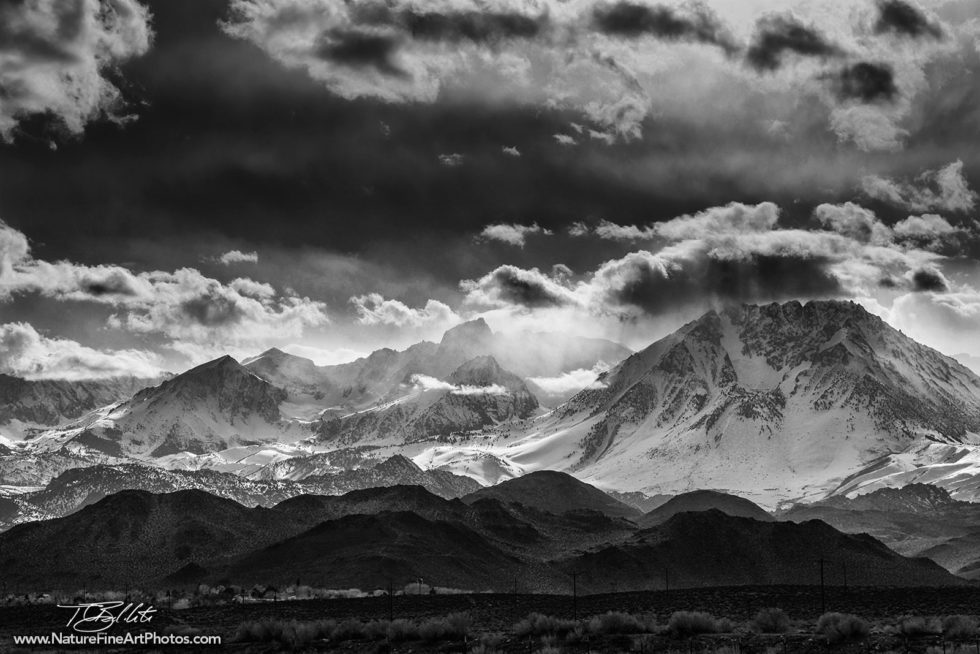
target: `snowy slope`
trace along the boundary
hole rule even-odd
[[[340,417],[324,417],[319,428],[318,444],[362,445],[369,443],[408,443],[432,439],[442,439],[454,433],[478,430],[530,417],[538,407],[538,402],[520,378],[502,368],[492,356],[480,356],[465,362],[444,379],[415,374],[394,393],[375,407]]]
[[[98,380],[27,380],[0,373],[0,436],[18,440],[24,437],[79,418],[91,411],[128,398],[140,389],[160,383],[163,378],[149,379],[130,377],[122,377]]]
[[[980,378],[953,360],[912,341],[854,303],[839,302],[794,303],[748,306],[708,314],[634,355],[600,377],[598,383],[536,423],[529,432],[498,440],[486,451],[499,460],[525,470],[552,469],[568,471],[600,487],[651,494],[706,489],[730,491],[770,507],[789,499],[816,499],[836,490],[845,479],[882,458],[933,442],[970,451],[980,429]],[[434,460],[447,469],[465,471],[474,453],[464,450],[457,461],[443,452],[417,456],[416,461]]]
[[[285,398],[285,392],[250,372],[231,357],[225,356],[192,369],[157,386],[140,391],[128,400],[105,408],[66,428],[46,432],[31,442],[32,452],[76,451],[82,453],[96,452],[119,458],[153,459],[186,453],[205,454],[239,446],[252,446],[263,443],[291,442],[310,435],[308,425],[282,419],[278,406]]]

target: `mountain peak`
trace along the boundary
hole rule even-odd
[[[477,344],[482,345],[490,342],[494,335],[494,333],[482,317],[455,326],[445,332],[440,345],[447,346],[462,344]]]
[[[503,369],[492,355],[481,355],[468,360],[458,367],[450,376],[450,382],[460,385],[487,386],[493,384],[506,385],[520,380],[514,375]]]
[[[194,376],[210,372],[215,372],[245,370],[241,364],[235,359],[229,355],[222,356],[190,369],[178,377],[190,376]]]
[[[581,510],[591,510],[613,517],[636,517],[640,511],[617,500],[597,488],[566,473],[550,470],[540,470],[481,489],[462,498],[464,502],[470,504],[485,498],[495,499],[507,503],[517,503],[559,515],[568,511]]]

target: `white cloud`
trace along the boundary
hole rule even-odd
[[[72,380],[105,378],[122,376],[153,377],[161,373],[161,362],[158,356],[149,352],[131,349],[113,350],[98,350],[84,346],[75,341],[61,338],[51,338],[38,333],[32,325],[25,323],[0,324],[0,372],[30,379],[63,379]]]
[[[451,393],[455,395],[461,395],[465,396],[472,395],[493,395],[497,396],[508,395],[509,391],[503,386],[495,384],[484,386],[475,386],[465,385],[454,387]]]
[[[873,297],[886,282],[893,288],[931,292],[950,286],[936,265],[943,258],[936,253],[891,241],[889,228],[879,223],[873,213],[857,205],[822,205],[816,213],[818,220],[835,231],[780,228],[778,206],[767,202],[756,205],[730,204],[653,225],[646,232],[673,242],[657,250],[640,250],[605,262],[573,284],[568,276],[549,275],[538,270],[504,265],[477,279],[462,282],[466,303],[474,307],[531,311],[578,308],[593,315],[612,315],[624,318],[665,314],[692,307],[705,307],[717,302],[753,302],[800,298],[839,297]],[[640,229],[606,226],[639,235]]]
[[[230,265],[236,263],[258,263],[258,255],[256,251],[244,252],[237,250],[231,250],[218,257],[217,261],[225,265]]]
[[[592,369],[578,369],[553,377],[533,377],[528,380],[549,394],[564,395],[580,391],[589,388],[603,388],[605,385],[597,380],[598,376],[609,369],[609,365],[599,361]]]
[[[508,244],[523,248],[526,243],[527,236],[532,234],[553,235],[550,230],[544,229],[535,223],[530,225],[510,224],[500,224],[486,225],[480,235],[484,239],[500,241]]]
[[[460,385],[455,385],[430,376],[420,374],[416,374],[411,377],[410,381],[415,388],[422,391],[447,391],[452,394],[465,396],[470,395],[507,395],[509,392],[505,387],[495,384],[484,386]]]
[[[754,205],[733,202],[728,205],[713,207],[692,215],[685,215],[644,227],[633,225],[621,225],[605,220],[600,221],[591,233],[602,239],[626,241],[652,240],[658,237],[674,241],[710,238],[716,238],[721,235],[768,231],[777,224],[779,216],[779,209],[774,203],[764,202]],[[583,236],[590,233],[589,228],[582,222],[572,224],[568,231],[571,236]]]
[[[682,240],[714,238],[724,235],[769,231],[776,226],[779,216],[779,207],[771,202],[764,202],[754,205],[733,202],[727,205],[710,208],[693,215],[679,217],[654,225],[658,235],[671,240]]]
[[[0,257],[0,301],[21,294],[34,293],[60,301],[73,301],[107,305],[115,310],[106,323],[111,327],[140,333],[157,334],[175,340],[207,345],[212,348],[260,344],[267,339],[298,338],[307,327],[326,325],[329,321],[324,303],[290,293],[279,294],[269,285],[246,278],[238,278],[227,284],[206,276],[196,269],[184,268],[172,272],[160,271],[134,272],[122,266],[106,265],[89,266],[68,261],[50,262],[34,258],[23,234],[0,222]]]
[[[135,0],[114,0],[110,2],[90,0],[27,1],[0,3],[0,138],[10,140],[19,121],[26,116],[48,114],[57,117],[71,133],[81,133],[88,122],[101,116],[123,119],[120,112],[125,109],[120,91],[105,74],[128,59],[144,54],[149,49],[152,39],[149,13],[143,5]]]
[[[447,154],[440,154],[438,157],[439,163],[447,167],[459,167],[464,163],[465,157],[463,154],[457,153],[451,153]]]
[[[967,26],[941,26],[952,38],[906,41],[869,36],[879,10],[875,2],[858,5],[842,0],[758,0],[736,3],[729,0],[707,0],[702,3],[633,3],[638,7],[672,12],[673,25],[682,33],[667,34],[634,19],[633,26],[602,28],[596,12],[615,4],[580,0],[505,0],[490,4],[472,0],[451,0],[426,6],[414,0],[393,0],[379,5],[368,0],[233,0],[226,33],[251,41],[284,65],[301,69],[344,98],[371,97],[391,102],[437,102],[459,98],[573,112],[568,132],[553,135],[559,144],[572,147],[583,137],[607,142],[640,138],[649,120],[681,121],[693,126],[727,123],[736,130],[748,123],[782,125],[786,137],[809,126],[793,120],[803,102],[812,105],[839,140],[868,151],[898,149],[912,132],[914,101],[935,88],[924,70],[941,58],[962,69],[961,51],[974,48],[975,33]],[[762,73],[747,65],[746,50],[757,36],[757,20],[775,15],[792,15],[815,32],[812,39],[828,43],[823,57],[785,56],[782,65]],[[888,62],[892,79],[885,97],[840,90],[841,67],[859,62]]]
[[[514,157],[522,157],[521,153],[517,147],[511,146],[502,146],[502,152],[506,155]]]
[[[888,245],[892,240],[892,230],[880,221],[872,211],[854,203],[848,202],[840,205],[820,204],[814,211],[814,217],[824,226],[838,233],[858,241],[878,245]]]
[[[970,288],[964,288],[948,293],[912,293],[901,296],[895,300],[889,313],[888,322],[915,340],[951,355],[963,352],[974,355],[980,355],[980,341],[976,338],[980,330],[980,291]]]
[[[594,229],[593,233],[600,238],[608,240],[620,240],[624,241],[647,240],[655,238],[656,234],[656,228],[652,227],[640,228],[634,225],[619,225],[603,219]],[[576,235],[580,235],[576,227]]]
[[[466,294],[465,303],[476,307],[491,308],[514,306],[530,308],[551,308],[578,304],[580,300],[567,284],[567,277],[562,270],[555,270],[556,274],[548,275],[535,268],[528,270],[511,265],[503,265],[475,280],[465,280],[460,283],[460,287]]]
[[[445,329],[463,320],[447,305],[434,299],[428,300],[423,308],[412,308],[400,301],[392,299],[386,299],[377,292],[364,295],[351,297],[349,301],[353,304],[358,317],[358,322],[365,325],[389,325],[398,327],[427,328]]]
[[[860,150],[868,152],[893,152],[902,149],[910,132],[899,125],[895,118],[881,111],[879,107],[864,105],[836,107],[830,115],[830,127],[841,142],[852,142]]]
[[[938,170],[924,172],[913,181],[904,181],[873,175],[863,177],[862,184],[864,192],[871,197],[911,211],[927,212],[937,210],[955,212],[967,212],[975,207],[978,195],[969,186],[963,174],[963,161],[957,160]]]
[[[319,366],[336,365],[353,361],[366,355],[368,353],[343,347],[339,348],[328,349],[299,344],[289,344],[281,347],[280,349],[290,354],[309,359]]]

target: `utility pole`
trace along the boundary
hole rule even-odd
[[[819,560],[820,574],[820,586],[821,608],[821,614],[826,613],[825,595],[824,574],[824,559],[822,556]]]
[[[844,590],[846,591],[848,586],[847,579],[847,570],[846,561],[842,561],[843,575],[843,582]]]
[[[665,597],[665,600],[669,594],[669,569],[665,567],[664,570]]]
[[[419,577],[418,580],[418,584],[419,591],[418,593],[420,597],[422,594],[423,577]]]
[[[577,620],[577,580],[578,572],[571,572],[572,579],[573,591],[573,620]]]
[[[388,584],[388,609],[389,625],[393,620],[393,582],[389,577]]]

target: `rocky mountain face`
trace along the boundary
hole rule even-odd
[[[772,516],[760,507],[747,499],[724,493],[713,491],[704,490],[685,493],[676,496],[637,519],[637,523],[642,527],[649,527],[660,524],[681,513],[716,510],[730,516],[745,517],[764,522],[773,520]]]
[[[821,520],[846,533],[869,533],[896,551],[909,556],[923,556],[935,561],[951,572],[970,579],[980,578],[980,504],[955,500],[946,489],[926,484],[914,484],[901,488],[884,488],[851,498],[837,495],[815,503],[797,505],[779,514],[779,519],[800,522],[811,520]]]
[[[841,584],[841,570],[846,566],[848,582],[855,585],[919,585],[968,583],[951,575],[931,560],[903,558],[869,535],[847,535],[820,521],[797,523],[762,521],[728,515],[716,510],[680,513],[661,524],[637,532],[623,542],[597,547],[556,562],[561,569],[578,571],[582,578],[596,581],[595,589],[637,590],[650,587],[663,588],[664,570],[668,571],[670,588],[692,585],[723,586],[750,584],[819,584],[819,573],[816,562],[821,558],[831,558],[834,566],[828,572],[828,584]]]
[[[537,400],[520,378],[502,368],[492,356],[480,356],[465,362],[450,374],[445,382],[432,378],[409,377],[412,386],[404,385],[375,407],[339,417],[335,416],[322,418],[318,428],[319,442],[341,444],[345,446],[374,442],[409,443],[442,438],[458,432],[469,432],[495,426],[503,422],[526,419],[538,408]]]
[[[767,522],[729,516],[716,510],[677,514],[662,524],[645,530],[630,521],[578,507],[574,497],[557,513],[488,497],[469,502],[441,499],[420,488],[400,486],[384,490],[359,491],[335,498],[303,495],[268,508],[252,508],[197,490],[160,494],[129,490],[106,497],[63,518],[19,525],[0,535],[0,550],[8,584],[35,589],[122,588],[138,583],[141,587],[158,588],[230,580],[234,583],[279,585],[300,580],[319,587],[376,589],[393,582],[398,587],[423,577],[426,584],[463,589],[510,591],[516,580],[523,592],[567,592],[569,571],[576,571],[581,592],[660,588],[664,569],[669,570],[671,587],[813,582],[817,568],[806,564],[824,556],[847,564],[849,578],[866,585],[951,585],[965,583],[927,560],[900,557],[869,536],[846,535],[817,520],[802,524]],[[559,498],[565,481],[556,479],[560,486],[545,495]]]
[[[271,506],[289,498],[310,494],[325,496],[339,495],[361,489],[380,489],[401,485],[416,486],[438,497],[455,498],[472,493],[480,487],[473,479],[438,470],[425,471],[403,456],[395,456],[383,461],[365,460],[356,467],[335,470],[325,474],[311,474],[298,481],[282,479],[250,479],[238,475],[208,470],[168,470],[142,464],[100,465],[72,469],[60,474],[42,489],[10,496],[8,509],[0,520],[0,529],[24,522],[61,517],[75,512],[106,497],[125,490],[137,490],[159,493],[196,489],[247,506]]]
[[[44,435],[38,439],[39,447],[64,447],[70,445],[114,457],[157,458],[181,452],[199,454],[226,449],[233,446],[283,439],[291,425],[282,419],[278,406],[286,397],[285,392],[252,373],[228,355],[192,369],[156,386],[141,390],[126,401],[109,407],[63,430]]]
[[[551,513],[559,514],[569,511],[593,511],[612,517],[629,518],[636,519],[642,514],[638,509],[623,503],[594,487],[580,481],[568,474],[552,471],[538,471],[488,487],[483,488],[462,498],[464,502],[471,504],[484,499],[494,499],[506,504],[521,504]]]
[[[611,364],[631,354],[628,349],[609,341],[550,334],[500,334],[493,332],[482,318],[456,326],[447,331],[439,343],[421,342],[403,351],[382,349],[353,362],[330,366],[317,366],[311,361],[273,349],[244,362],[245,366],[271,383],[288,391],[290,402],[302,417],[312,417],[327,407],[349,411],[370,408],[394,392],[408,379],[417,374],[444,380],[463,364],[479,357],[491,357],[503,367],[521,377],[550,376],[579,369],[590,369],[602,360]]]
[[[628,358],[601,377],[596,387],[582,391],[511,448],[513,461],[543,467],[558,467],[613,488],[654,493],[710,488],[727,489],[772,506],[784,499],[807,497],[815,499],[833,491],[848,477],[884,456],[924,443],[971,446],[980,430],[980,379],[957,362],[915,342],[854,303],[828,301],[746,306],[708,314]],[[506,448],[493,453],[508,458]]]
[[[160,383],[161,379],[147,379],[132,377],[122,377],[100,380],[67,381],[63,380],[28,380],[0,373],[0,436],[6,431],[21,432],[25,429],[51,427],[79,418],[91,411],[127,399],[142,388]]]

